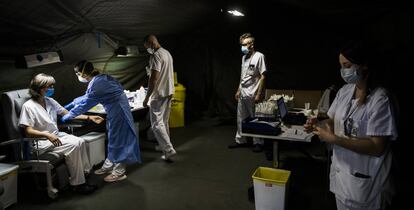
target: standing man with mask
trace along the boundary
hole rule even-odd
[[[147,108],[148,104],[150,108],[150,115],[151,127],[158,142],[163,152],[162,159],[165,160],[169,160],[171,156],[175,155],[177,153],[170,140],[169,126],[168,123],[171,107],[172,96],[174,92],[173,69],[173,59],[170,53],[160,45],[155,35],[149,35],[144,38],[144,46],[150,55],[149,63],[150,75],[147,94],[143,102],[143,106]]]
[[[228,148],[232,149],[247,146],[246,140],[240,135],[242,122],[245,118],[254,116],[255,112],[255,103],[262,99],[265,77],[266,68],[264,55],[254,49],[255,38],[249,33],[244,33],[240,38],[241,50],[243,54],[241,68],[241,74],[239,87],[235,95],[235,99],[238,101],[237,112],[237,130],[235,138],[235,142],[229,145]],[[263,151],[263,139],[257,138],[253,138],[253,152],[259,152]]]

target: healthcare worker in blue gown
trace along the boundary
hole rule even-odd
[[[100,74],[98,70],[94,68],[92,63],[84,60],[77,63],[74,69],[80,82],[89,83],[85,95],[78,97],[69,104],[64,107],[71,111],[62,117],[63,122],[86,112],[100,102],[104,107],[107,114],[108,148],[107,157],[102,167],[94,172],[97,174],[109,174],[103,179],[107,182],[119,181],[127,178],[126,173],[126,164],[141,163],[140,150],[138,142],[138,137],[135,131],[133,120],[128,100],[125,93],[122,85],[114,78],[106,74]]]

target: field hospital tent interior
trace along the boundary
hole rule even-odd
[[[90,178],[100,186],[93,194],[84,196],[68,191],[60,192],[58,199],[52,200],[35,191],[25,190],[25,186],[18,186],[18,201],[8,209],[184,209],[255,209],[255,204],[248,196],[254,170],[260,166],[271,167],[272,163],[263,153],[252,153],[249,149],[229,150],[226,146],[235,140],[237,103],[234,98],[240,79],[240,65],[241,57],[239,36],[246,32],[252,33],[256,40],[255,49],[265,54],[267,68],[266,89],[317,90],[322,91],[333,85],[340,88],[344,83],[339,72],[338,51],[349,40],[363,39],[371,48],[375,61],[373,65],[381,74],[385,85],[393,91],[399,102],[399,139],[392,145],[395,155],[397,189],[395,209],[404,205],[403,193],[407,190],[406,183],[411,182],[407,176],[409,151],[408,144],[408,117],[410,113],[407,101],[412,94],[408,83],[414,35],[409,28],[413,25],[412,4],[402,1],[378,1],[279,0],[275,1],[253,0],[86,0],[79,1],[47,0],[23,1],[19,0],[2,0],[0,6],[0,92],[26,88],[33,76],[39,73],[51,74],[56,80],[54,99],[64,105],[85,92],[87,85],[79,82],[73,70],[74,66],[78,61],[86,59],[102,72],[114,76],[127,90],[134,91],[149,83],[146,71],[149,55],[143,45],[144,36],[155,33],[164,48],[170,51],[173,58],[177,81],[185,87],[185,127],[171,128],[171,140],[176,145],[178,154],[173,163],[166,163],[159,158],[160,154],[154,150],[155,141],[151,135],[140,135],[140,141],[143,163],[128,167],[128,180],[112,183],[104,183],[99,175]],[[293,171],[287,202],[287,209],[335,209],[335,199],[328,188],[327,158],[315,162],[297,153],[297,149],[288,143],[280,145],[282,158],[286,154],[284,168]],[[62,62],[33,67],[21,66],[24,55],[32,55],[47,52],[58,52]],[[133,56],[117,56],[117,52],[125,47],[135,50]],[[5,141],[4,120],[0,120],[1,139]],[[231,10],[241,11],[245,16],[232,16]],[[318,149],[325,148],[317,141],[314,146]]]

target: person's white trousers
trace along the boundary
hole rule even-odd
[[[255,115],[255,102],[254,98],[240,98],[238,102],[237,111],[237,130],[235,138],[236,143],[243,144],[241,143],[246,143],[246,139],[241,136],[242,121],[248,117],[254,117]],[[253,144],[259,144],[263,145],[264,143],[263,139],[259,138],[253,138]]]
[[[152,98],[150,104],[150,115],[151,127],[155,137],[161,147],[163,151],[169,151],[174,148],[171,143],[169,134],[170,134],[169,130],[169,126],[168,122],[171,108],[171,104],[172,96],[165,97],[160,97]]]
[[[59,137],[62,144],[61,146],[55,147],[51,150],[54,152],[66,155],[65,156],[65,162],[68,168],[70,176],[69,180],[71,185],[73,186],[82,184],[86,182],[85,178],[84,173],[89,173],[91,169],[91,166],[89,158],[87,154],[87,150],[85,141],[81,138],[71,135],[64,135]]]

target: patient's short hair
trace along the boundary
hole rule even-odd
[[[43,73],[39,73],[41,74],[38,74],[31,80],[29,89],[31,90],[29,92],[32,98],[37,100],[40,96],[41,96],[40,91],[42,88],[50,86],[55,84],[55,79],[51,76]]]

